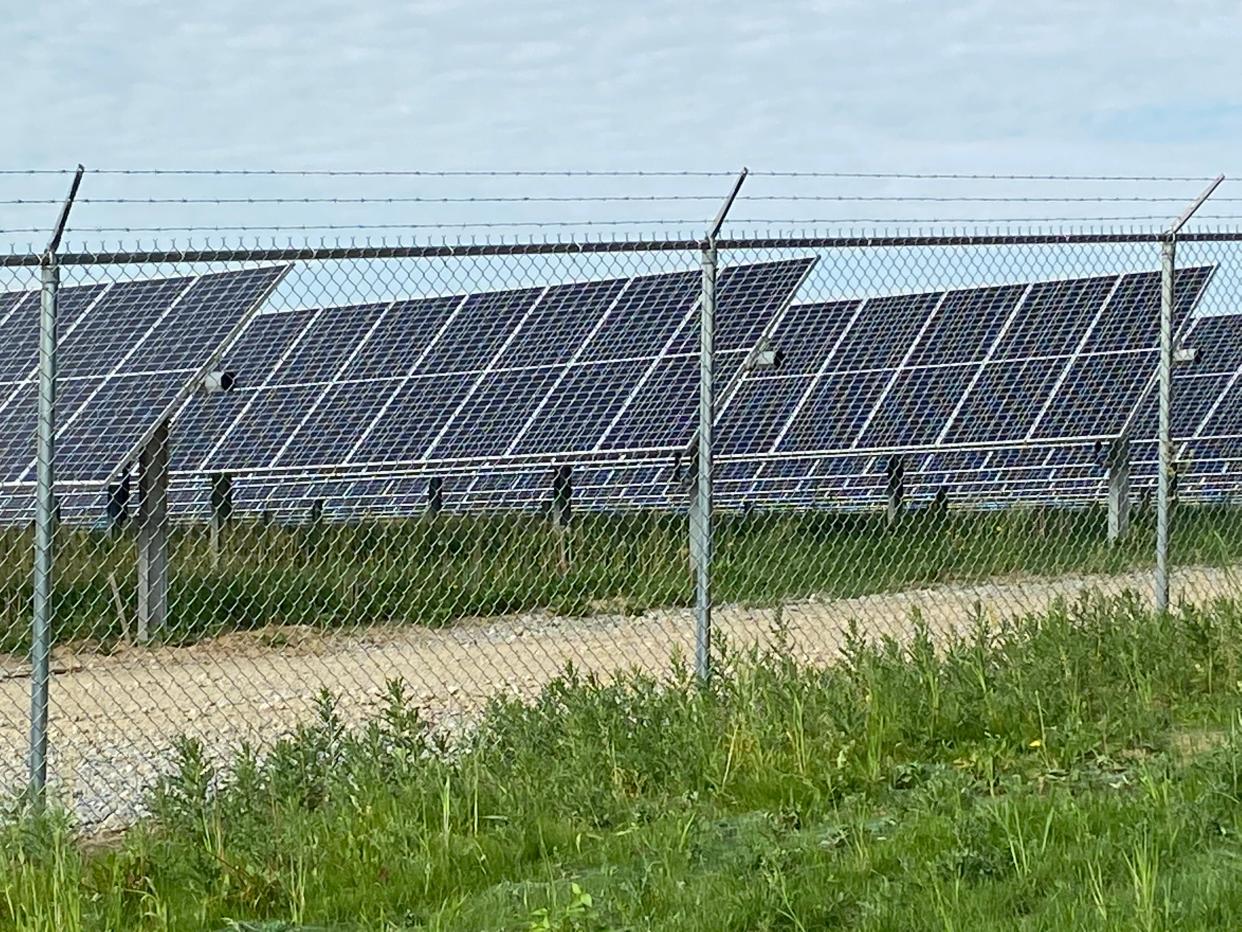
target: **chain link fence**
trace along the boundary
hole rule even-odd
[[[852,640],[978,632],[1100,592],[1161,604],[1160,561],[1173,605],[1236,595],[1242,346],[1242,236],[1197,234],[1172,246],[1151,235],[917,237],[193,251],[9,257],[0,271],[0,536],[0,791],[44,785],[86,825],[130,821],[185,735],[222,761],[246,744],[259,753],[309,719],[326,690],[346,723],[364,722],[398,681],[451,741],[499,693],[531,697],[568,666],[604,677],[623,670],[706,676],[723,652],[776,644],[811,663],[831,663]],[[1168,360],[1169,456],[1160,468],[1161,359]]]

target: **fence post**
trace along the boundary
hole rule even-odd
[[[1161,255],[1161,288],[1158,413],[1158,455],[1155,588],[1154,599],[1156,613],[1163,613],[1168,610],[1170,589],[1169,570],[1169,556],[1172,454],[1171,423],[1171,396],[1172,392],[1175,237],[1171,233],[1162,240]]]
[[[702,292],[700,302],[700,348],[698,425],[696,437],[696,462],[695,491],[691,513],[691,551],[694,559],[695,579],[695,671],[700,682],[708,682],[711,672],[712,597],[711,591],[712,533],[712,455],[714,408],[713,366],[714,360],[714,322],[716,295],[717,253],[714,236],[706,242],[702,252]]]
[[[147,645],[154,636],[161,634],[167,622],[169,578],[169,528],[167,502],[169,458],[169,425],[165,420],[139,455],[138,565],[137,569],[138,603],[137,638],[139,644]]]
[[[36,492],[34,534],[34,583],[31,643],[31,703],[29,765],[29,786],[32,802],[39,806],[42,802],[47,780],[49,699],[52,599],[56,511],[54,498],[55,446],[56,344],[59,273],[54,254],[49,250],[41,266],[41,299],[40,303],[36,448]]]

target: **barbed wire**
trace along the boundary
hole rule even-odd
[[[837,171],[773,171],[755,170],[750,175],[770,177],[899,180],[956,180],[979,181],[1118,182],[1205,182],[1213,180],[1215,176],[1133,175],[1101,175],[966,173],[859,172]]]
[[[704,225],[703,218],[680,219],[647,218],[611,220],[551,220],[496,222],[466,222],[361,224],[301,224],[247,225],[123,226],[67,226],[65,232],[84,233],[164,233],[187,232],[284,232],[439,229],[498,229],[518,227],[528,228],[642,226],[679,225],[683,226]],[[44,228],[31,228],[0,232],[41,232]]]
[[[735,177],[738,169],[702,170],[640,170],[512,169],[450,170],[420,169],[300,169],[99,168],[89,168],[86,174],[122,176],[262,176],[311,177],[550,177],[621,178],[668,177]],[[1211,181],[1212,175],[1138,175],[965,172],[892,172],[817,170],[775,170],[755,169],[748,174],[759,177],[846,179],[1076,182],[1127,182],[1178,183]],[[75,172],[70,168],[0,169],[0,175],[66,175]]]
[[[232,197],[210,198],[195,197],[167,198],[79,198],[75,203],[116,206],[160,206],[320,205],[477,204],[516,204],[537,203],[576,204],[599,203],[714,203],[720,200],[719,195],[694,195],[499,196],[467,196],[445,197],[410,196],[390,197]],[[918,203],[1072,204],[1185,204],[1187,199],[1178,197],[1129,196],[1123,197],[1087,196],[1039,197],[1021,196],[819,195],[740,195],[736,200],[758,203],[788,202],[913,204]],[[61,200],[52,198],[38,199],[0,199],[0,206],[48,206],[62,204]],[[1212,203],[1242,203],[1242,197],[1216,197]]]

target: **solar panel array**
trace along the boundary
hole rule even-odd
[[[215,275],[65,288],[61,293],[61,472],[77,480],[105,479],[148,429],[174,409],[211,354],[230,343],[223,365],[242,378],[235,392],[193,396],[175,422],[173,470],[189,482],[174,494],[187,511],[202,510],[204,472],[237,473],[236,505],[245,511],[302,512],[312,500],[339,514],[409,514],[425,507],[429,475],[441,476],[449,507],[536,507],[548,496],[550,463],[575,462],[575,498],[585,507],[682,507],[685,452],[697,409],[697,271],[330,308],[253,312],[286,270],[278,267]],[[864,505],[885,496],[888,456],[903,455],[908,489],[916,497],[944,488],[961,497],[1057,499],[1095,495],[1103,484],[1098,446],[1130,425],[1138,477],[1152,471],[1159,276],[1150,272],[791,305],[813,258],[728,267],[720,272],[717,315],[717,383],[724,386],[717,433],[718,485],[721,503]],[[1199,358],[1176,373],[1174,427],[1189,478],[1227,483],[1242,453],[1236,394],[1242,391],[1242,317],[1190,317],[1213,272],[1205,267],[1178,270],[1176,321]],[[0,294],[0,327],[12,341],[0,363],[0,479],[28,482],[33,474],[34,379],[38,294]],[[761,339],[784,357],[777,369],[742,373],[743,362]]]
[[[964,491],[969,484],[1022,486],[1024,469],[1041,492],[1048,492],[1049,476],[1062,467],[1098,478],[1093,458],[1094,442],[1114,438],[1147,408],[1158,354],[1159,274],[1153,272],[794,306],[775,329],[772,340],[788,354],[780,373],[749,375],[723,413],[719,433],[719,455],[736,461],[723,469],[725,487],[746,498],[806,496],[809,500],[825,489],[842,498],[872,498],[882,493],[889,454],[905,454],[911,478],[923,477],[925,488]],[[1210,267],[1178,270],[1175,326],[1184,325],[1210,277]]]
[[[61,481],[103,481],[134,452],[145,434],[171,413],[215,354],[266,298],[289,267],[274,266],[237,271],[162,279],[126,281],[67,287],[59,291],[57,351],[58,381],[57,471]],[[0,331],[5,339],[0,354],[0,483],[33,481],[40,293],[34,290],[0,295]]]
[[[259,315],[229,354],[228,366],[238,372],[243,386],[229,395],[197,397],[177,424],[173,472],[370,470],[433,463],[578,461],[669,454],[686,446],[696,406],[698,379],[696,307],[701,288],[699,272],[677,273],[349,307],[274,312]],[[717,311],[717,374],[725,384],[736,375],[751,348],[789,301],[815,260],[799,259],[726,268],[719,275]]]

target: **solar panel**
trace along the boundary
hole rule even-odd
[[[998,286],[791,307],[774,329],[771,340],[785,355],[786,364],[777,373],[747,375],[721,416],[718,452],[725,457],[773,457],[858,450],[908,452],[907,483],[919,495],[921,477],[937,476],[947,481],[952,472],[943,468],[922,469],[928,452],[949,446],[1014,444],[1072,445],[1071,457],[1083,470],[1062,476],[1098,482],[1100,474],[1092,442],[1113,437],[1154,408],[1153,380],[1158,350],[1159,273],[1151,272],[1072,280]],[[1213,271],[1209,267],[1178,270],[1174,325],[1180,328],[1192,312]],[[883,457],[865,461],[835,458],[835,464],[822,474],[871,495],[884,484],[846,482],[867,466],[883,481]],[[756,489],[773,468],[769,462],[756,473]]]
[[[174,472],[344,468],[358,469],[503,458],[579,458],[636,449],[674,454],[688,443],[698,383],[696,304],[701,288],[700,272],[676,273],[363,306],[260,314],[229,354],[230,366],[239,370],[244,384],[227,399],[199,398],[188,409],[174,449]],[[723,383],[735,377],[756,340],[787,305],[815,260],[798,259],[723,268],[719,275],[717,299],[717,378]],[[288,340],[282,352],[259,355],[275,328]],[[273,323],[291,314],[302,315],[288,326]]]
[[[287,265],[175,278],[127,281],[62,288],[58,298],[58,419],[57,470],[62,481],[103,481],[134,457],[144,437],[173,412],[226,341],[239,329],[287,271]],[[34,435],[39,296],[37,292],[5,295],[4,346],[0,350],[0,481],[31,481],[34,473]]]

